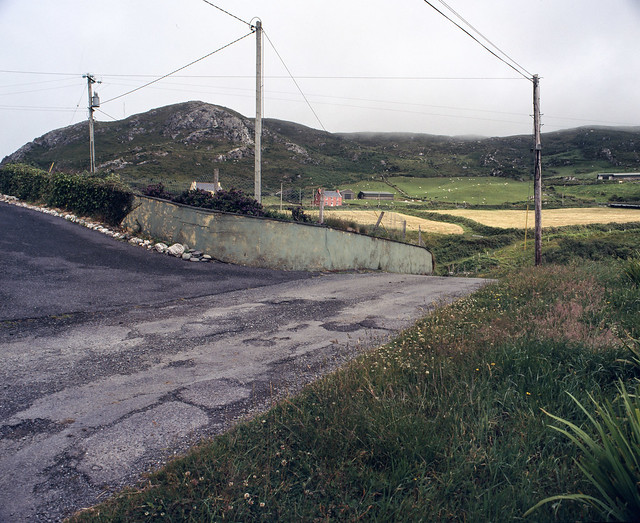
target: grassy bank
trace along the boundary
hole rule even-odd
[[[577,491],[593,493],[574,463],[575,447],[548,426],[552,421],[541,409],[582,424],[586,417],[566,393],[585,403],[589,393],[596,399],[613,399],[618,378],[631,387],[639,371],[619,360],[627,354],[623,342],[628,334],[639,337],[640,291],[623,278],[621,261],[583,262],[565,266],[555,265],[517,271],[472,296],[436,310],[391,343],[352,362],[348,367],[311,385],[299,395],[280,402],[268,412],[203,445],[149,478],[140,488],[124,492],[104,504],[78,515],[73,521],[244,521],[305,520],[430,521],[437,520],[510,521],[520,519],[525,511],[546,496]],[[535,521],[597,519],[598,515],[583,505],[566,502],[544,506],[535,514]]]

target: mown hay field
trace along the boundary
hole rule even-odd
[[[402,230],[404,221],[406,220],[407,231],[418,231],[419,227],[423,232],[446,234],[462,234],[464,231],[460,225],[420,218],[395,212],[385,212],[381,224],[385,229],[397,229]],[[325,210],[325,217],[331,217],[340,219],[348,222],[352,221],[364,225],[375,225],[380,215],[380,211],[368,210],[359,211],[345,210],[332,210]],[[308,211],[308,214],[318,217],[319,211]]]
[[[590,208],[542,209],[542,228],[575,225],[640,222],[640,209],[628,209],[602,207]],[[534,228],[535,218],[533,208],[528,211],[522,210],[481,210],[457,209],[453,210],[433,211],[438,213],[464,217],[485,225],[501,228]]]

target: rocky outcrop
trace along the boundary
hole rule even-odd
[[[228,141],[245,145],[253,143],[251,136],[253,131],[249,120],[221,107],[200,102],[190,102],[184,105],[184,110],[173,112],[164,124],[162,132],[163,136],[170,136],[172,140],[179,140],[189,144],[197,143],[210,139],[223,139]]]

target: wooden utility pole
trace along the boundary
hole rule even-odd
[[[96,81],[93,75],[87,74],[82,77],[87,78],[88,88],[88,99],[89,121],[90,147],[90,172],[95,174],[95,155],[94,132],[94,109],[99,106],[99,100],[97,94],[94,96],[92,92],[92,86]]]
[[[256,33],[256,107],[255,130],[255,172],[254,197],[261,204],[261,147],[262,125],[262,81],[262,28],[261,21],[257,20],[255,25]]]
[[[541,265],[542,237],[542,221],[541,217],[542,205],[541,166],[540,107],[539,78],[537,74],[533,76],[533,95],[534,117],[534,192],[535,214],[535,266]]]
[[[319,188],[317,194],[318,192],[319,198],[319,223],[322,224],[324,223],[324,190],[323,188]]]

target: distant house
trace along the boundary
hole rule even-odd
[[[202,190],[206,192],[209,192],[214,195],[217,191],[221,190],[221,186],[219,182],[218,183],[202,182],[193,181],[189,189],[193,191],[198,190]]]
[[[324,197],[324,206],[332,207],[337,206],[341,206],[343,197],[340,191],[322,191],[319,189],[314,193],[314,197],[313,206],[320,206],[321,199],[321,195],[325,196]]]
[[[222,189],[221,185],[219,181],[219,169],[214,169],[213,179],[214,177],[213,183],[209,182],[201,182],[193,181],[190,187],[191,191],[200,190],[205,191],[214,194]]]
[[[386,200],[394,200],[394,194],[389,192],[369,191],[360,191],[358,194],[358,199],[363,199]]]
[[[352,200],[356,198],[356,194],[353,190],[346,189],[341,191],[340,192],[342,196],[343,200]]]
[[[617,180],[621,181],[626,180],[640,180],[640,173],[601,173],[597,175],[597,180]]]

